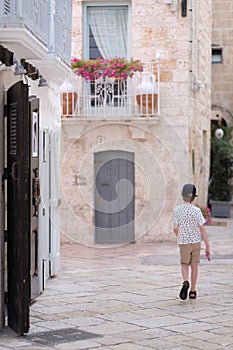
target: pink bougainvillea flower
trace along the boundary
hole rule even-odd
[[[132,77],[135,72],[138,71],[143,72],[143,67],[138,60],[133,60],[132,58],[129,62],[126,58],[115,57],[108,59],[99,58],[95,60],[85,60],[74,58],[71,62],[71,68],[73,69],[74,73],[82,77],[87,81],[91,81],[92,82],[102,76],[107,77],[126,80],[128,77]]]

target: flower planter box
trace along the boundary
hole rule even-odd
[[[232,202],[218,201],[211,200],[210,202],[211,206],[211,213],[213,217],[217,217],[230,218],[231,216],[231,210]]]

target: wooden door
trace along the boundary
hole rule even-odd
[[[135,198],[134,191],[134,154],[129,152],[121,151],[106,151],[102,152],[99,152],[94,155],[94,168],[95,200],[95,239],[96,243],[110,243],[130,243],[134,241],[134,202]]]
[[[22,335],[29,331],[29,311],[30,289],[30,172],[29,168],[30,162],[30,155],[29,144],[30,144],[29,121],[28,86],[21,81],[19,81],[10,88],[7,93],[7,167],[8,171],[7,178],[7,230],[8,234],[7,249],[7,265],[8,287],[8,325],[19,334]]]

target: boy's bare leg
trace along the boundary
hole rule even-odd
[[[183,264],[182,263],[181,268],[183,279],[183,281],[188,281],[188,267],[189,269],[188,265]]]
[[[180,291],[179,297],[181,298],[179,299],[186,300],[187,298],[188,290],[190,285],[188,281],[188,271],[189,273],[188,269],[189,269],[188,265],[182,264],[181,265],[181,270],[183,278],[183,282],[182,287]]]
[[[198,264],[191,264],[191,289],[189,290],[194,291],[196,290],[196,285],[198,273]]]

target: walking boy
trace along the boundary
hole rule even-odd
[[[210,260],[210,250],[207,233],[204,226],[205,220],[199,208],[192,204],[192,203],[196,196],[196,187],[192,184],[184,184],[182,191],[182,195],[184,203],[175,208],[174,217],[174,231],[177,237],[177,243],[179,244],[181,269],[183,280],[183,284],[179,296],[183,300],[187,299],[188,292],[190,285],[188,280],[189,274],[189,265],[191,268],[191,286],[189,294],[189,299],[196,299],[197,294],[196,289],[196,285],[198,273],[198,265],[200,261],[201,240],[203,239],[206,247],[205,252],[207,259]]]

